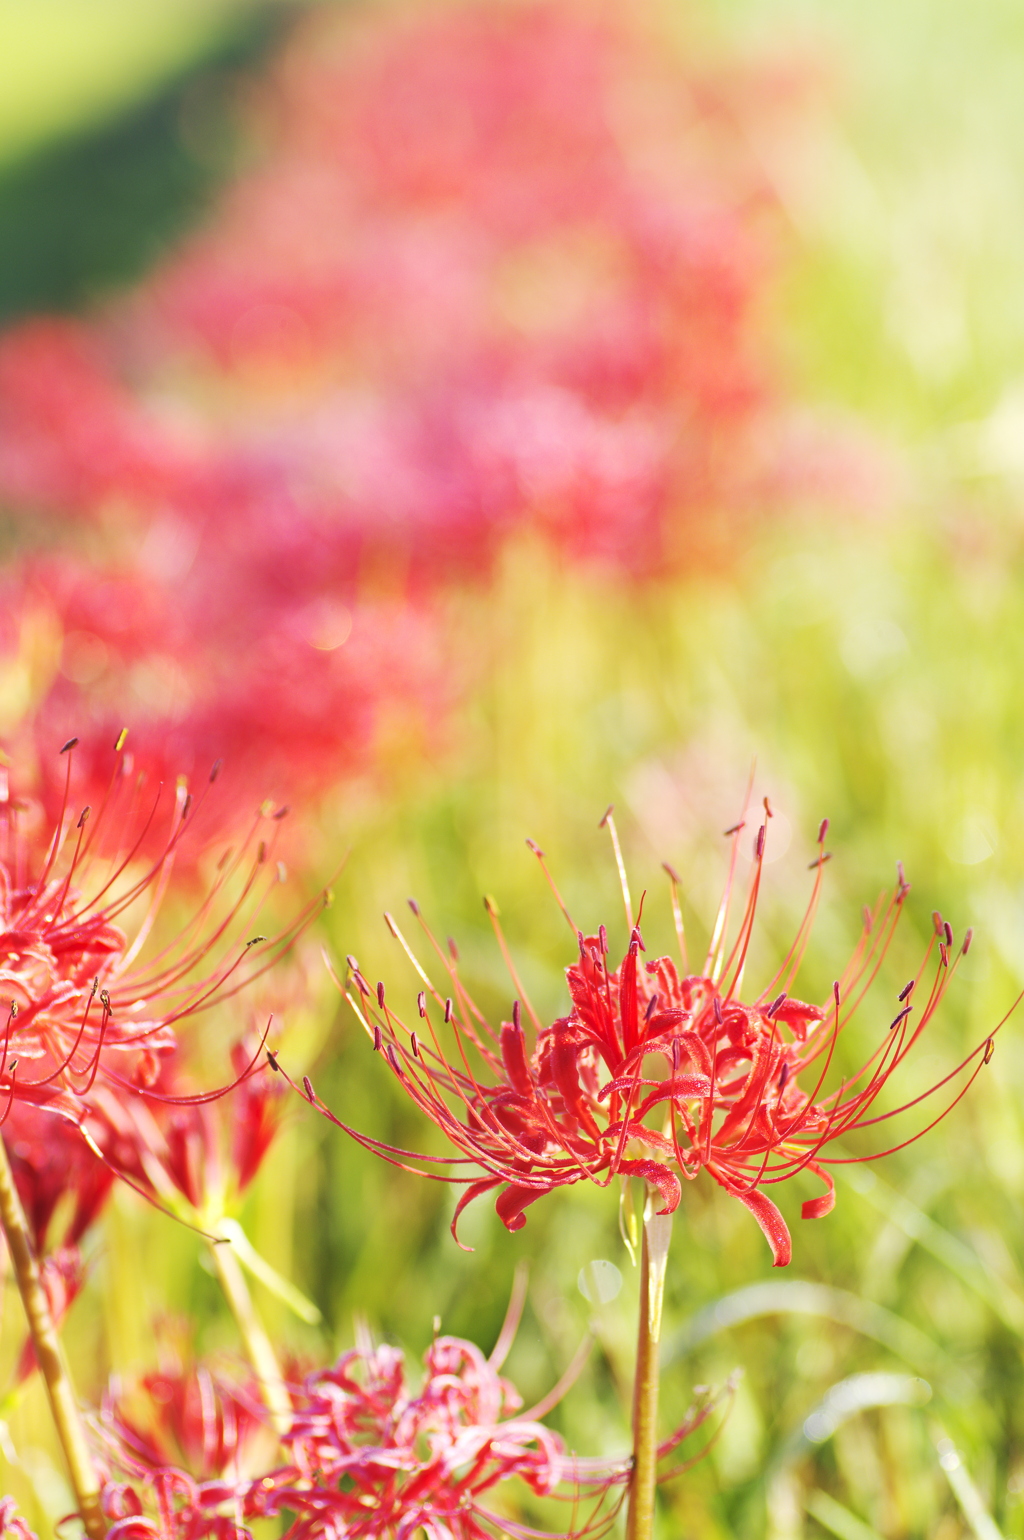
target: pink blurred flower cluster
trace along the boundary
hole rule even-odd
[[[418,1392],[409,1385],[403,1354],[394,1347],[363,1342],[327,1369],[314,1370],[293,1393],[295,1417],[281,1441],[285,1463],[275,1464],[255,1381],[241,1382],[204,1367],[175,1364],[145,1378],[134,1398],[113,1385],[96,1424],[109,1470],[103,1497],[111,1540],[178,1540],[246,1535],[251,1520],[288,1515],[287,1540],[312,1540],[313,1536],[390,1537],[400,1540],[420,1534],[447,1540],[487,1540],[494,1535],[538,1535],[515,1517],[506,1493],[494,1512],[495,1488],[515,1477],[536,1496],[568,1499],[574,1506],[574,1535],[603,1533],[611,1519],[600,1499],[628,1482],[629,1459],[581,1459],[567,1452],[561,1439],[522,1407],[516,1388],[499,1373],[500,1363],[463,1338],[437,1337],[425,1355],[425,1376]],[[672,1447],[705,1422],[711,1407],[705,1399],[687,1418]],[[581,1519],[580,1503],[592,1510]]]
[[[33,725],[46,742],[75,731],[89,753],[129,720],[137,753],[163,768],[199,766],[223,755],[238,787],[289,794],[324,786],[368,766],[387,720],[440,720],[471,660],[452,658],[436,600],[454,584],[485,579],[509,537],[532,528],[567,554],[640,576],[676,567],[778,491],[783,468],[766,449],[782,419],[760,335],[759,310],[773,259],[772,192],[749,143],[752,125],[787,115],[798,92],[780,71],[712,78],[624,17],[587,15],[560,0],[513,6],[468,5],[305,22],[254,95],[249,114],[261,147],[208,224],[141,286],[87,322],[36,318],[0,338],[0,500],[36,547],[7,578],[3,647],[16,652],[33,615],[55,619],[60,661],[36,671]],[[35,527],[44,515],[61,539],[55,552]]]

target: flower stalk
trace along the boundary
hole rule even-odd
[[[259,1383],[262,1396],[276,1432],[282,1436],[289,1430],[293,1417],[293,1408],[274,1349],[252,1297],[236,1254],[229,1240],[225,1239],[212,1243],[210,1248],[214,1269],[245,1346],[247,1356]]]
[[[626,1535],[628,1540],[653,1540],[658,1454],[657,1427],[660,1377],[659,1362],[662,1309],[667,1260],[673,1216],[655,1211],[661,1197],[656,1190],[647,1199],[644,1218],[641,1264],[638,1337],[633,1402],[633,1460]]]
[[[42,1280],[26,1217],[16,1187],[2,1134],[0,1134],[0,1218],[39,1367],[43,1379],[56,1431],[63,1450],[74,1495],[88,1540],[103,1540],[107,1530],[100,1503],[100,1482],[92,1459],[65,1358]]]

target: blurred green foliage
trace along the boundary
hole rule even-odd
[[[192,46],[201,48],[200,59],[178,63],[157,89],[75,134],[50,138],[5,165],[0,136],[0,322],[27,313],[80,306],[141,275],[167,245],[196,219],[233,163],[237,149],[228,102],[240,70],[255,67],[282,29],[285,20],[280,5],[271,3],[230,8],[215,27],[208,18]],[[106,20],[111,41],[117,37],[124,19],[119,8],[114,17],[96,17],[98,27]]]

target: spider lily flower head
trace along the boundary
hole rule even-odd
[[[495,1028],[478,1009],[459,975],[457,960],[423,927],[446,979],[438,989],[390,915],[387,923],[410,957],[422,983],[415,1026],[393,1011],[382,983],[372,990],[351,957],[345,992],[390,1073],[456,1149],[454,1157],[416,1156],[363,1135],[337,1120],[304,1081],[306,1098],[368,1149],[435,1179],[463,1185],[451,1229],[468,1202],[489,1192],[507,1229],[521,1229],[529,1206],[550,1192],[587,1179],[605,1187],[617,1177],[641,1178],[667,1214],[680,1203],[682,1184],[704,1171],[753,1213],[772,1249],[775,1266],[791,1258],[791,1233],[770,1194],[775,1185],[806,1170],[822,1181],[826,1192],[802,1203],[803,1218],[822,1217],[834,1206],[832,1165],[877,1158],[920,1137],[954,1106],[992,1055],[993,1033],[929,1090],[883,1111],[880,1098],[935,1016],[972,934],[956,946],[950,924],[935,914],[931,940],[915,974],[886,1012],[878,1045],[859,1069],[839,1074],[833,1069],[837,1043],[877,975],[904,909],[909,887],[899,867],[896,887],[868,911],[852,957],[824,1004],[804,1002],[793,991],[822,887],[827,819],[820,827],[811,901],[778,973],[755,993],[742,985],[761,882],[770,808],[756,833],[749,887],[732,934],[738,844],[744,825],[735,826],[728,882],[703,968],[688,969],[676,874],[668,869],[682,962],[647,957],[638,916],[634,916],[611,811],[608,816],[622,883],[630,941],[614,967],[605,925],[589,936],[576,929],[552,882],[551,886],[576,938],[576,959],[566,970],[570,1009],[554,1021],[541,1021],[521,986],[490,901],[489,911],[518,995],[509,1019]],[[928,1120],[890,1148],[852,1155],[836,1151],[837,1142],[920,1108]],[[929,1098],[948,1093],[937,1114],[929,1114]],[[523,1007],[534,1031],[528,1039]]]
[[[562,1442],[538,1420],[516,1418],[522,1400],[477,1347],[460,1339],[440,1336],[426,1353],[426,1377],[418,1395],[407,1385],[402,1352],[392,1347],[359,1347],[342,1356],[334,1368],[309,1377],[292,1428],[285,1439],[298,1478],[275,1492],[275,1507],[287,1506],[307,1517],[300,1534],[326,1533],[332,1521],[342,1533],[357,1535],[428,1532],[443,1533],[445,1523],[458,1536],[488,1535],[485,1495],[514,1475],[521,1478],[536,1492],[549,1496],[569,1472]],[[302,1490],[312,1478],[315,1490]]]
[[[228,1089],[170,1098],[157,1087],[162,1065],[175,1051],[178,1025],[236,994],[280,958],[312,916],[312,905],[272,940],[253,931],[279,873],[272,856],[278,822],[260,817],[233,856],[229,854],[176,933],[161,945],[155,939],[179,846],[189,833],[194,801],[184,784],[171,793],[126,773],[122,758],[99,807],[74,810],[70,801],[72,741],[64,748],[68,763],[64,798],[56,822],[48,828],[37,806],[10,795],[6,771],[0,770],[0,999],[0,1125],[18,1102],[62,1115],[85,1132],[89,1100],[97,1084],[158,1102],[203,1103]],[[157,822],[163,821],[166,833],[155,857],[146,852]],[[243,1081],[251,1065],[235,1075]]]

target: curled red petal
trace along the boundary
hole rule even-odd
[[[835,1182],[831,1174],[816,1163],[812,1163],[810,1168],[825,1184],[827,1189],[826,1193],[816,1198],[804,1201],[801,1208],[801,1216],[805,1219],[821,1218],[831,1212],[835,1205]]]
[[[513,1183],[501,1193],[495,1203],[495,1209],[508,1231],[517,1231],[526,1224],[525,1208],[544,1195],[548,1189],[544,1187],[529,1187]]]
[[[792,1244],[790,1233],[781,1212],[767,1196],[758,1191],[745,1191],[729,1188],[732,1193],[752,1212],[770,1245],[773,1253],[773,1265],[777,1267],[787,1266],[791,1260]]]

